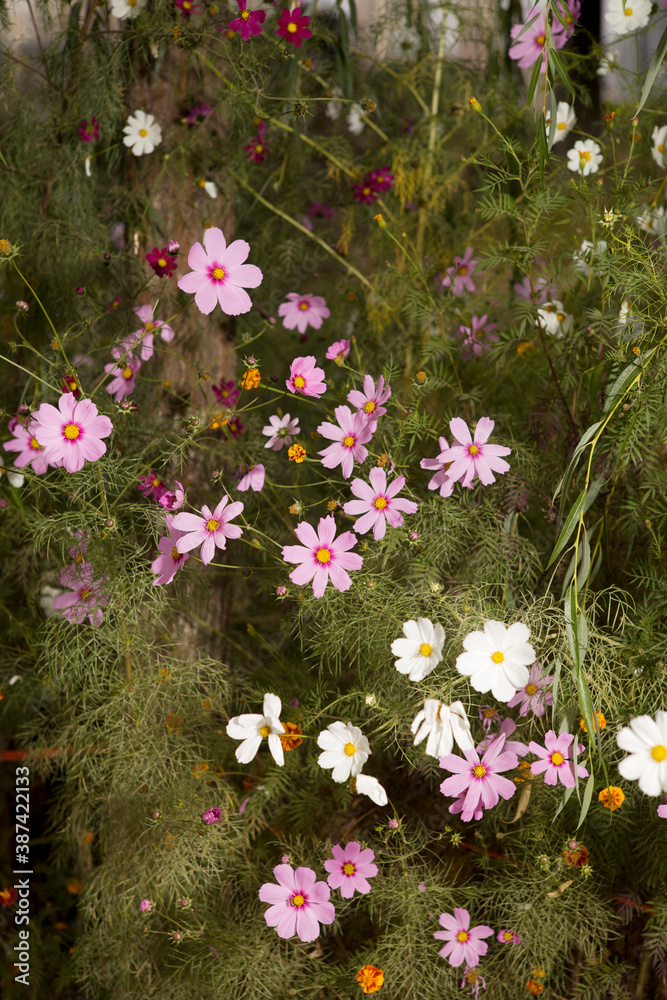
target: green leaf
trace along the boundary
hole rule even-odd
[[[556,49],[550,46],[548,50],[548,62],[553,75],[558,75],[574,101],[575,97],[575,91],[571,80]]]
[[[560,481],[554,493],[554,500],[557,497],[569,481],[572,474],[584,449],[590,442],[601,426],[602,422],[598,421],[587,428],[575,449],[567,469]]]
[[[643,359],[639,358],[627,366],[616,379],[609,389],[606,396],[603,410],[607,414],[620,395],[624,394],[631,384],[641,376],[643,369],[640,362]]]
[[[559,806],[554,815],[553,819],[555,820],[562,810],[567,803],[573,792],[575,788],[571,787],[570,788],[566,788],[563,797]]]
[[[587,490],[584,488],[577,498],[567,517],[548,563],[547,568],[553,564],[565,547],[584,509],[587,494]]]
[[[583,797],[580,814],[576,829],[578,830],[581,826],[585,819],[591,803],[595,782],[595,776],[592,770],[587,781]]]
[[[662,35],[660,40],[651,60],[642,91],[638,107],[635,113],[634,117],[638,116],[644,105],[649,95],[666,53],[667,53],[667,27]]]

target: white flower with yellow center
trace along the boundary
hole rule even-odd
[[[141,109],[128,117],[127,125],[123,129],[124,134],[123,142],[126,147],[131,147],[132,155],[139,156],[151,153],[162,141],[162,133],[161,126],[156,121],[153,115],[146,113]]]
[[[603,156],[601,148],[595,141],[588,139],[586,140],[578,140],[571,149],[567,152],[567,165],[569,170],[580,174],[585,177],[598,171],[603,160]]]
[[[646,715],[637,717],[631,720],[628,727],[623,728],[617,735],[617,744],[620,749],[627,751],[630,755],[619,762],[618,771],[626,780],[637,781],[641,790],[649,796],[656,796],[667,791],[667,711],[659,710],[654,719]]]
[[[554,132],[553,144],[563,140],[570,132],[576,123],[576,116],[572,107],[566,102],[558,102],[556,112],[556,120]],[[551,133],[552,125],[550,119],[553,118],[549,109],[544,113],[547,120],[547,138]]]
[[[433,758],[439,758],[452,752],[454,740],[462,751],[474,749],[474,742],[472,738],[469,721],[462,703],[457,701],[448,706],[436,699],[425,699],[424,707],[416,716],[410,729],[415,736],[414,745],[418,744],[427,738],[425,753]]]
[[[317,744],[323,751],[318,758],[318,764],[323,768],[332,770],[332,777],[333,781],[340,783],[358,775],[371,753],[369,742],[360,729],[349,723],[345,724],[341,721],[336,721],[318,734]]]
[[[458,672],[469,677],[472,687],[479,692],[490,692],[498,701],[508,702],[519,689],[525,688],[529,681],[529,667],[537,658],[534,648],[528,641],[531,632],[525,624],[517,622],[507,627],[499,621],[489,620],[484,623],[484,631],[472,631],[463,641],[464,652],[457,657],[456,665]]]
[[[654,127],[652,134],[652,144],[651,153],[653,158],[660,168],[665,168],[666,164],[665,160],[665,156],[667,149],[667,125]]]
[[[147,0],[111,0],[111,14],[120,20],[127,19],[135,19],[146,5]]]
[[[395,663],[396,670],[407,675],[409,680],[416,682],[421,681],[433,671],[442,658],[442,649],[445,638],[444,630],[441,625],[432,623],[429,619],[419,617],[416,621],[412,620],[403,623],[404,636],[393,641],[390,651],[398,658]]]
[[[657,206],[653,208],[647,207],[641,215],[637,217],[637,223],[642,230],[657,238],[663,237],[667,228],[666,210],[664,206]]]
[[[276,694],[266,693],[263,702],[263,714],[246,714],[230,718],[226,728],[227,735],[235,739],[244,741],[236,748],[236,757],[239,763],[247,764],[255,758],[263,739],[268,739],[269,749],[276,763],[282,767],[284,763],[284,755],[280,737],[285,731],[280,716],[282,706],[280,698]]]
[[[542,328],[546,333],[559,338],[563,337],[569,330],[573,321],[573,316],[565,312],[562,302],[558,300],[554,300],[546,303],[537,310],[538,314],[538,318],[535,325]]]
[[[359,773],[354,780],[355,787],[357,793],[367,795],[377,806],[386,806],[388,803],[388,797],[385,789],[375,777]]]
[[[605,15],[606,22],[616,34],[623,35],[641,28],[645,27],[649,19],[652,5],[650,0],[624,0],[608,0],[607,9]]]

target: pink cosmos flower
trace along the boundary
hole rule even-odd
[[[310,17],[303,15],[300,6],[291,10],[284,8],[278,20],[278,27],[275,33],[297,47],[301,47],[301,42],[311,37],[312,31],[307,27],[310,22]]]
[[[301,867],[294,869],[288,864],[280,864],[272,870],[278,884],[265,882],[259,889],[259,897],[262,902],[271,904],[265,915],[267,926],[275,927],[280,938],[291,938],[296,934],[301,941],[308,942],[316,939],[320,932],[320,924],[331,924],[335,918],[335,908],[330,902],[330,887],[324,882],[317,882],[315,873],[311,868]]]
[[[341,362],[349,355],[351,344],[349,340],[343,339],[332,344],[328,349],[325,355],[326,359]]]
[[[394,176],[389,172],[389,166],[371,171],[367,176],[368,182],[373,186],[374,190],[380,193],[385,193],[391,190],[394,185]]]
[[[317,432],[334,443],[319,452],[323,466],[330,470],[341,464],[341,472],[344,478],[349,478],[352,474],[355,461],[361,463],[367,458],[368,450],[363,446],[372,439],[373,433],[372,423],[363,411],[358,411],[353,415],[348,406],[338,406],[334,412],[338,425],[326,421],[317,427]]]
[[[99,626],[103,620],[102,608],[108,604],[108,598],[105,592],[106,578],[95,579],[93,566],[86,562],[72,564],[61,571],[59,578],[60,585],[68,591],[59,595],[53,601],[54,610],[60,611],[63,617],[73,623],[82,623],[87,617],[92,626]]]
[[[545,735],[545,748],[532,740],[529,745],[529,750],[541,758],[531,764],[531,774],[536,775],[544,773],[544,780],[546,784],[554,786],[560,781],[565,787],[575,787],[574,763],[570,758],[570,748],[574,741],[574,735],[566,733],[557,736],[553,730],[549,730]],[[587,777],[589,772],[581,765],[577,764],[577,771],[578,777]],[[578,744],[578,754],[582,753],[585,749],[583,745]]]
[[[494,472],[502,474],[508,471],[511,466],[499,456],[511,454],[511,449],[505,446],[486,444],[496,423],[488,417],[482,417],[476,424],[474,442],[471,436],[468,426],[462,418],[452,418],[449,426],[454,439],[444,458],[450,463],[447,475],[453,482],[460,481],[463,487],[471,488],[476,476],[484,486],[495,482]]]
[[[330,515],[320,519],[317,534],[311,525],[304,521],[299,523],[295,529],[295,534],[302,546],[290,545],[283,547],[282,556],[287,563],[301,563],[290,575],[290,579],[299,586],[305,586],[312,578],[314,595],[317,599],[323,596],[327,584],[331,582],[335,589],[343,592],[349,589],[352,582],[347,570],[354,571],[361,569],[363,558],[359,555],[349,551],[357,544],[357,539],[352,532],[344,532],[336,539],[336,526],[334,517]]]
[[[518,765],[517,754],[504,750],[505,736],[498,736],[485,752],[481,760],[475,750],[464,751],[464,759],[454,754],[448,754],[440,759],[440,766],[453,773],[452,777],[446,778],[440,785],[441,794],[448,796],[464,796],[461,812],[463,821],[481,818],[482,810],[493,808],[498,802],[500,797],[508,799],[514,795],[516,788],[515,782],[501,776],[500,772],[515,769]],[[450,805],[450,812],[455,811]]]
[[[183,122],[190,127],[193,127],[197,125],[207,117],[213,110],[213,106],[203,102],[202,104],[193,106],[188,113]],[[170,243],[170,252],[174,253],[178,251],[179,247],[177,243],[175,251],[174,249],[173,251]]]
[[[194,12],[200,9],[198,5],[193,4],[192,0],[175,0],[175,4],[180,11],[182,16],[187,18]]]
[[[347,402],[363,411],[372,421],[373,434],[377,426],[377,419],[388,411],[382,404],[388,400],[391,395],[391,387],[385,384],[384,376],[379,376],[377,382],[377,389],[373,377],[366,373],[363,382],[363,391],[357,390],[352,390],[348,393]]]
[[[120,364],[113,362],[104,366],[104,371],[113,377],[106,387],[106,391],[118,402],[132,394],[135,388],[136,374],[141,366],[141,360],[130,353],[125,353]]]
[[[72,392],[60,396],[57,408],[47,403],[42,403],[38,411],[34,414],[32,432],[44,449],[43,458],[49,465],[63,465],[67,472],[72,473],[80,471],[86,461],[96,461],[107,451],[106,446],[101,439],[109,436],[114,428],[108,416],[100,415],[96,406],[89,398],[77,402]]]
[[[539,7],[533,7],[527,12],[526,25],[537,15],[536,21],[524,32],[524,24],[516,25],[511,28],[511,36],[514,40],[523,31],[520,38],[509,48],[508,54],[511,59],[516,60],[519,68],[527,68],[531,66],[541,58],[544,64],[546,60],[546,46],[547,28],[546,15],[545,11],[539,12]],[[569,33],[560,23],[555,16],[552,20],[551,36],[554,47],[558,50],[565,45],[569,37]]]
[[[534,258],[532,271],[533,287],[536,303],[541,304],[547,301],[559,299],[556,286],[550,283],[550,275],[543,273],[548,263],[542,258]],[[530,284],[530,279],[527,274],[521,281],[513,284],[513,288],[516,298],[531,301],[533,297]]]
[[[211,825],[217,822],[221,821],[221,811],[218,807],[214,807],[207,810],[202,813],[202,819],[207,825]]]
[[[148,498],[151,493],[154,500],[159,503],[166,490],[165,484],[152,469],[146,475],[141,478],[137,489]]]
[[[90,143],[99,138],[99,122],[93,115],[90,125],[86,120],[82,121],[79,130],[79,136],[82,141],[86,143]]]
[[[262,433],[270,438],[265,444],[265,448],[271,448],[275,451],[279,451],[284,447],[288,447],[292,444],[293,438],[300,433],[300,427],[298,418],[291,419],[289,412],[280,417],[276,415],[269,416],[269,424],[262,429]]]
[[[231,408],[235,405],[238,400],[240,394],[240,390],[236,388],[234,379],[227,381],[222,378],[218,386],[212,385],[212,390],[218,401]]]
[[[208,565],[214,555],[216,547],[222,550],[226,548],[227,539],[238,539],[244,531],[238,526],[227,523],[233,518],[239,515],[244,509],[244,504],[239,501],[229,503],[229,498],[225,494],[212,513],[206,504],[201,509],[201,516],[185,512],[181,512],[175,515],[172,523],[174,528],[185,533],[176,543],[177,551],[181,553],[189,552],[201,544],[200,558],[203,564]]]
[[[517,740],[510,740],[510,738],[516,730],[516,724],[512,718],[506,718],[501,723],[497,734],[489,734],[481,741],[477,747],[478,752],[491,747],[495,741],[501,737],[505,737],[504,750],[514,753],[518,757],[524,757],[529,751],[529,746],[522,742]]]
[[[483,939],[493,935],[493,929],[485,925],[479,925],[470,929],[470,916],[467,910],[460,908],[454,908],[454,914],[442,913],[439,918],[440,924],[445,930],[434,932],[434,938],[448,942],[439,951],[440,955],[448,960],[450,964],[455,967],[459,966],[465,962],[470,968],[474,968],[478,963],[480,958],[488,951],[488,945]]]
[[[239,15],[227,25],[227,30],[231,30],[239,33],[243,41],[249,40],[251,36],[256,36],[262,33],[262,25],[266,19],[266,14],[263,10],[251,11],[247,11],[247,0],[237,0]]]
[[[553,680],[553,676],[544,677],[541,663],[536,662],[530,668],[528,682],[525,687],[519,690],[507,704],[510,708],[520,705],[519,716],[527,716],[529,709],[537,716],[544,716],[547,707],[552,705],[553,699],[552,692],[545,689]]]
[[[453,492],[455,481],[448,476],[448,472],[451,462],[446,461],[446,455],[449,449],[446,438],[439,436],[440,453],[435,459],[423,458],[420,463],[421,468],[427,470],[436,472],[427,485],[430,490],[439,489],[441,497],[449,497]]]
[[[361,515],[354,525],[354,531],[362,534],[374,528],[374,537],[377,541],[385,536],[387,521],[392,528],[402,527],[404,520],[401,512],[408,514],[416,513],[418,506],[416,502],[395,496],[405,486],[405,476],[398,476],[388,487],[385,469],[375,467],[369,473],[370,485],[361,479],[354,479],[350,486],[351,492],[361,499],[348,501],[344,506],[345,514]]]
[[[157,501],[168,511],[177,511],[184,505],[185,499],[185,493],[183,485],[178,481],[176,481],[176,489],[172,491],[166,489]]]
[[[327,882],[332,889],[340,889],[342,898],[350,899],[356,891],[363,895],[371,892],[371,886],[367,879],[378,875],[378,868],[373,862],[375,855],[372,849],[368,848],[362,849],[358,842],[349,842],[345,847],[338,845],[332,847],[333,860],[329,859],[324,861],[324,866],[328,873]]]
[[[174,516],[168,513],[165,518],[168,535],[162,537],[158,543],[159,554],[152,564],[151,569],[157,577],[153,582],[154,586],[166,585],[170,583],[189,558],[189,554],[179,552],[176,546],[177,542],[183,537],[183,532],[174,528],[173,524]]]
[[[142,361],[147,361],[153,356],[153,338],[155,332],[159,332],[162,340],[168,343],[174,339],[174,332],[171,326],[163,321],[153,318],[153,307],[148,304],[136,307],[133,310],[143,325],[141,329],[133,332],[127,340],[133,351],[140,354]],[[137,352],[138,338],[141,349]],[[115,348],[112,352],[114,357],[120,356],[114,353]]]
[[[367,174],[361,183],[355,183],[352,187],[353,197],[358,204],[371,204],[378,199],[378,192]]]
[[[458,334],[462,339],[462,356],[464,360],[469,360],[474,357],[478,357],[486,350],[491,349],[491,344],[499,341],[499,336],[490,332],[498,327],[496,323],[488,323],[488,314],[481,317],[472,316],[470,326],[460,325]]]
[[[141,912],[146,913],[151,912],[153,908],[153,904],[149,899],[145,899],[140,902],[140,908]]]
[[[267,158],[270,148],[268,144],[263,138],[263,134],[258,132],[256,138],[242,148],[247,154],[248,161],[258,164],[262,163]]]
[[[197,241],[189,250],[188,265],[193,270],[178,280],[178,286],[183,292],[195,294],[195,304],[204,315],[209,315],[218,303],[224,314],[235,316],[246,313],[252,308],[252,302],[245,288],[256,288],[263,279],[262,271],[254,265],[244,263],[250,251],[250,246],[245,240],[236,240],[228,246],[222,231],[216,227],[210,227],[204,232],[204,247]]]
[[[521,941],[521,937],[511,929],[503,928],[498,933],[496,937],[498,941],[504,944],[519,944]]]
[[[286,329],[292,329],[296,327],[302,335],[310,325],[314,329],[320,329],[324,319],[329,318],[330,312],[323,297],[310,294],[299,295],[298,293],[287,293],[288,301],[281,304],[278,309],[278,315],[283,318],[283,324]]]
[[[466,986],[471,986],[466,995],[472,996],[474,1000],[478,1000],[480,989],[487,990],[487,984],[485,979],[472,968],[466,966],[464,970],[464,976],[460,985],[462,989]]]
[[[450,288],[453,296],[459,296],[466,290],[475,293],[476,287],[471,277],[480,260],[473,259],[474,250],[472,247],[467,247],[463,257],[455,256],[453,265],[448,268],[441,284],[441,291],[445,288]]]
[[[327,203],[311,203],[308,209],[307,214],[308,216],[328,219],[333,217],[333,208]]]
[[[158,277],[170,277],[177,267],[178,263],[175,257],[171,256],[167,247],[158,250],[155,246],[153,251],[146,255],[146,259],[153,270]]]
[[[259,492],[263,489],[265,480],[265,468],[261,463],[250,467],[247,472],[240,481],[237,488],[240,491],[246,491],[251,489],[255,492]]]
[[[42,474],[48,469],[48,463],[44,457],[44,450],[31,431],[32,422],[29,418],[24,425],[13,417],[9,422],[9,430],[14,435],[14,439],[3,443],[3,450],[10,452],[19,452],[13,463],[16,468],[23,468],[32,464],[32,471],[36,474]]]
[[[657,807],[657,814],[659,818],[667,819],[667,799],[666,802],[662,804]]]
[[[290,377],[286,382],[287,389],[291,392],[319,398],[326,390],[325,371],[315,365],[316,360],[314,356],[296,357],[291,364],[290,371]]]

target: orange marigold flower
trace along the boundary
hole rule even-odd
[[[520,761],[517,770],[518,772],[514,778],[515,783],[522,783],[527,780],[532,780],[531,765],[529,761]]]
[[[229,414],[220,412],[214,415],[211,421],[210,425],[211,429],[218,430],[222,427],[227,425],[229,418]]]
[[[290,751],[295,749],[303,742],[301,736],[301,729],[297,724],[290,722],[282,722],[285,734],[280,736],[280,741],[282,746],[285,751]]]
[[[602,712],[595,713],[596,717],[596,731],[602,731],[606,726],[606,718]],[[584,717],[582,717],[580,721],[580,726],[584,733],[587,733],[587,729]]]
[[[8,887],[0,891],[0,906],[5,907],[11,907],[16,901],[18,897],[18,891],[12,887]]]
[[[192,770],[193,775],[197,778],[202,777],[205,772],[209,770],[209,764],[201,761],[196,763]]]
[[[261,375],[259,369],[255,368],[248,368],[240,380],[242,388],[247,390],[256,388],[259,386],[261,379]]]
[[[530,978],[526,983],[526,989],[533,995],[539,995],[543,992],[544,988],[543,984],[536,979]]]
[[[363,993],[366,994],[376,992],[380,989],[384,982],[384,975],[383,971],[371,965],[364,965],[358,972],[356,978],[362,987]]]
[[[293,444],[288,451],[288,459],[298,464],[303,462],[306,456],[306,450],[301,446],[297,444]]]
[[[535,350],[535,344],[531,341],[521,341],[517,347],[517,353],[522,359],[529,353],[533,353]]]
[[[578,867],[582,867],[586,865],[588,861],[589,853],[587,848],[582,843],[573,849],[567,848],[563,851],[563,856],[567,865]]]
[[[614,786],[610,786],[601,790],[598,796],[598,800],[604,807],[613,811],[618,808],[623,804],[625,797],[624,792],[618,787]]]

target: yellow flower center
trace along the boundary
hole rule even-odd
[[[163,258],[159,258],[157,263],[159,267],[163,268],[167,266],[167,261]]]
[[[356,746],[351,742],[347,742],[344,748],[345,755],[350,756],[355,755],[356,751]]]
[[[344,438],[343,443],[344,447],[351,447],[353,446],[355,442],[355,438],[353,436],[349,435]]]
[[[484,777],[486,770],[485,766],[480,764],[473,768],[473,773],[474,777],[479,778]]]
[[[89,597],[91,596],[92,592],[90,589],[86,588],[82,588],[82,589],[79,593],[79,595],[80,599],[85,600]]]
[[[557,312],[556,317],[558,322],[561,323],[563,322],[565,318],[565,314],[561,312]]]
[[[546,40],[544,35],[537,36],[536,41],[537,45],[543,46]]]
[[[344,874],[350,876],[354,874],[355,870],[355,866],[351,863],[347,862],[343,867]]]
[[[566,123],[564,122],[560,122],[556,126],[558,130],[564,130],[566,127]]]
[[[364,409],[365,413],[373,413],[376,408],[376,404],[372,399],[365,404]]]
[[[171,551],[171,556],[174,560],[178,560],[181,556],[176,546],[174,546]]]
[[[126,0],[127,4],[128,7],[132,8],[136,6],[137,0]]]
[[[188,10],[190,9],[192,5],[190,1],[191,0],[184,0],[182,6],[184,10]]]
[[[528,684],[525,689],[525,692],[530,695],[534,695],[537,691],[537,686],[533,684]]]
[[[304,388],[306,383],[304,378],[298,374],[294,380],[294,386],[299,389]]]
[[[39,443],[35,437],[31,437],[30,442],[30,447],[34,450],[40,450],[41,448],[40,444]]]
[[[219,527],[220,523],[218,519],[212,518],[206,522],[206,530],[212,532],[216,531]]]
[[[469,447],[468,452],[468,453],[473,456],[479,453],[479,447],[473,444]]]
[[[559,766],[563,764],[564,760],[563,755],[559,752],[555,752],[551,754],[551,761],[553,765]]]
[[[246,10],[245,10],[240,13],[241,20],[248,20],[250,16],[250,12]]]
[[[658,144],[657,150],[659,153],[663,153],[665,149],[665,148],[664,144],[660,144],[659,146]]]
[[[268,725],[264,725],[259,729],[260,734],[263,738],[267,738],[270,735],[271,731],[270,727]]]
[[[374,502],[374,506],[379,510],[385,509],[387,506],[387,501],[385,497],[377,497]]]
[[[212,277],[216,280],[222,280],[225,275],[224,269],[220,267],[215,267],[212,272]]]
[[[304,896],[300,894],[296,894],[298,895],[293,896],[291,901],[293,906],[299,907],[303,906],[305,902]]]
[[[587,162],[591,159],[591,153],[588,151],[580,151],[579,155],[580,157],[580,165],[581,165]]]
[[[147,333],[151,333],[155,328],[155,324],[152,322],[150,322],[146,324],[145,331]]]
[[[626,7],[624,12],[627,17],[631,16],[633,13],[633,9],[629,7]]]
[[[469,936],[467,932],[462,930],[457,935],[457,940],[462,943],[466,942],[467,941]]]
[[[64,433],[65,437],[69,440],[75,440],[79,437],[80,433],[80,428],[76,424],[70,423],[64,429]]]
[[[494,663],[498,664],[504,662],[504,655],[501,651],[497,651],[493,653],[491,658]]]
[[[132,378],[133,372],[131,368],[129,367],[125,367],[122,371],[122,376],[125,380],[129,380]]]
[[[287,27],[288,32],[293,33],[297,32],[297,25],[292,22],[290,22]]]
[[[657,762],[663,762],[667,757],[667,748],[663,745],[660,744],[653,747],[651,751],[651,755],[653,759]]]
[[[144,128],[143,128],[139,130],[139,135],[142,137],[146,137],[148,133],[146,129]]]
[[[255,146],[255,150],[257,154],[261,154],[263,152],[264,148],[262,144],[256,144]]]
[[[309,307],[309,303],[305,301],[301,301],[299,305],[299,309],[302,311],[306,311]]]
[[[371,193],[371,189],[368,187],[364,187],[362,190],[362,194],[365,196],[367,196]]]
[[[327,547],[322,547],[317,550],[316,559],[319,563],[323,564],[327,564],[331,559],[331,552]]]
[[[431,655],[432,651],[432,646],[427,643],[422,643],[419,648],[420,656],[427,657]]]
[[[503,939],[508,942],[512,940],[513,938],[513,933],[510,931],[505,931],[504,936],[503,934]]]

